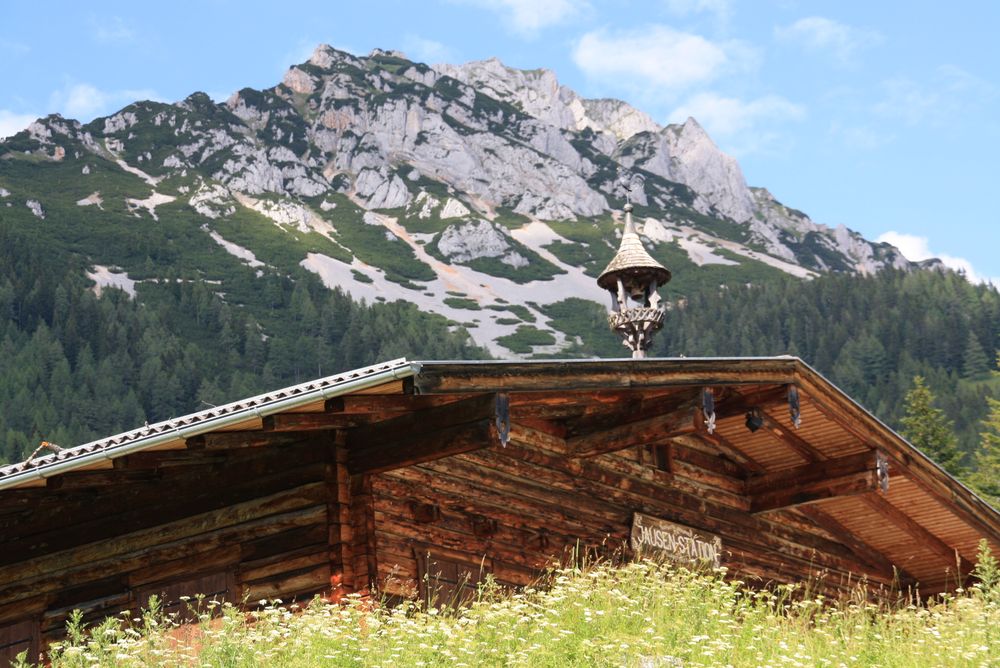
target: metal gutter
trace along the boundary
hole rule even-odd
[[[253,417],[264,417],[337,396],[363,390],[395,380],[414,376],[420,372],[421,364],[400,359],[376,366],[385,368],[368,374],[299,393],[294,396],[268,401],[238,409],[224,415],[207,418],[185,426],[177,426],[153,435],[142,437],[118,446],[111,445],[84,454],[70,455],[64,460],[41,464],[34,468],[0,477],[0,490],[18,486],[44,479],[103,461],[110,460],[180,439],[184,439],[225,428]],[[153,425],[148,428],[166,427],[181,420],[197,419],[198,413]],[[301,386],[295,386],[258,396],[259,399],[292,391]],[[348,376],[366,372],[370,367],[337,375]],[[83,449],[97,445],[100,440],[77,447]],[[310,382],[304,385],[313,385],[333,378]],[[201,414],[224,410],[225,406]],[[237,403],[247,403],[255,400],[251,399]]]

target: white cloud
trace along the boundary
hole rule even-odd
[[[402,45],[402,49],[408,56],[413,58],[418,61],[426,63],[436,63],[447,62],[453,59],[453,54],[451,50],[442,43],[434,40],[421,37],[417,35],[407,35],[403,40]]]
[[[523,37],[534,37],[544,28],[563,23],[589,9],[590,5],[586,0],[452,0],[458,3],[476,6],[495,11],[503,16],[504,20],[513,31]]]
[[[0,38],[0,50],[13,54],[20,55],[27,54],[31,50],[29,46],[23,43]]]
[[[156,92],[148,89],[109,91],[104,91],[88,83],[78,83],[53,93],[50,97],[49,107],[67,117],[86,122],[101,114],[110,113],[126,105],[139,100],[161,100]]]
[[[996,86],[956,66],[946,65],[935,68],[926,83],[903,77],[888,80],[883,83],[884,96],[872,109],[878,115],[912,126],[927,124],[940,126],[951,122],[971,110],[979,108],[986,102],[996,98],[997,94]]]
[[[892,142],[896,138],[893,134],[884,130],[876,130],[866,125],[845,125],[835,120],[831,125],[829,133],[839,144],[853,149],[866,150],[874,150]]]
[[[575,63],[588,77],[611,84],[639,90],[652,97],[667,96],[696,85],[707,83],[732,70],[754,66],[756,53],[738,42],[715,43],[695,34],[678,31],[663,25],[651,25],[639,30],[610,33],[603,30],[586,33],[576,44],[572,56]]]
[[[825,17],[813,16],[801,19],[788,26],[775,28],[775,35],[779,40],[797,44],[808,50],[829,52],[842,64],[852,63],[856,55],[862,49],[881,43],[882,37],[880,33],[870,29],[853,27]]]
[[[769,95],[748,101],[733,97],[725,97],[711,92],[694,95],[671,114],[671,121],[682,121],[689,116],[693,117],[713,135],[724,137],[740,134],[761,124],[778,123],[802,120],[807,113],[804,107],[778,95]]]
[[[137,36],[135,31],[125,20],[118,16],[114,16],[107,18],[99,18],[93,17],[89,20],[92,36],[99,42],[107,44],[124,44],[134,42]]]
[[[894,231],[888,231],[877,237],[876,241],[888,243],[898,248],[908,260],[916,262],[933,258],[939,259],[948,268],[964,273],[968,280],[973,283],[991,283],[1000,288],[1000,277],[989,277],[978,274],[969,261],[963,258],[939,253],[935,253],[931,251],[928,238]]]
[[[665,4],[668,10],[677,15],[684,16],[700,13],[709,13],[714,15],[721,20],[726,20],[731,15],[732,9],[732,4],[731,0],[665,0]]]
[[[31,123],[40,116],[31,114],[16,114],[7,110],[0,109],[0,139],[11,136],[23,130]]]

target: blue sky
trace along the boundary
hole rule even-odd
[[[396,49],[425,62],[462,62],[496,56],[512,67],[553,69],[562,82],[587,97],[616,97],[628,101],[664,123],[695,115],[722,148],[739,158],[749,184],[767,187],[781,200],[827,225],[845,224],[872,239],[885,238],[897,243],[912,260],[933,254],[981,278],[1000,277],[1000,215],[997,161],[1000,151],[1000,3],[958,0],[948,3],[767,0],[430,0],[402,2],[216,1],[156,3],[7,0],[0,12],[0,136],[12,133],[39,115],[54,112],[83,120],[110,113],[139,97],[175,101],[199,89],[220,100],[241,87],[265,88],[278,82],[288,65],[303,61],[321,41],[362,55],[374,48]]]

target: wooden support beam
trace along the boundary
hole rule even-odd
[[[747,494],[750,498],[750,510],[754,513],[769,512],[816,502],[831,498],[861,494],[882,489],[886,469],[884,457],[873,451],[831,460],[812,463],[778,472],[754,477],[746,482]]]
[[[764,429],[777,440],[794,450],[809,462],[821,462],[829,458],[813,446],[788,429],[765,411],[761,410],[760,413],[764,420]]]
[[[932,533],[883,497],[875,493],[861,497],[864,502],[874,511],[887,519],[900,529],[907,533],[920,545],[938,554],[948,564],[959,568],[963,577],[971,571],[973,567],[957,550]]]
[[[885,458],[883,454],[874,450],[869,450],[864,452],[819,462],[815,462],[753,476],[746,481],[745,486],[747,495],[756,496],[786,489],[799,485],[803,485],[851,474],[878,470],[885,467]]]
[[[567,455],[569,451],[566,439],[557,430],[546,428],[541,428],[537,420],[511,421],[510,441],[524,445],[537,447]]]
[[[348,467],[352,475],[378,473],[414,465],[499,444],[499,436],[493,419],[487,418],[473,422],[462,424],[418,435],[411,438],[380,443],[372,442],[366,445],[352,445],[348,459]]]
[[[701,387],[705,385],[784,385],[792,381],[799,362],[792,357],[767,359],[728,359],[722,365],[718,359],[670,359],[616,360],[614,364],[599,360],[482,364],[463,362],[436,362],[424,364],[419,375],[414,378],[414,384],[421,394],[502,390],[510,392],[551,390],[569,391],[591,389],[622,389],[684,387]]]
[[[822,509],[821,505],[799,505],[795,510],[803,515],[853,552],[862,561],[874,569],[881,578],[898,580],[900,588],[915,584],[915,578],[893,562],[885,555],[860,539],[856,534],[827,512]]]
[[[876,471],[864,471],[799,485],[753,497],[751,501],[750,512],[755,513],[764,513],[821,501],[834,498],[868,493],[879,489]]]
[[[326,412],[352,414],[367,414],[371,413],[380,414],[405,413],[432,408],[467,398],[472,395],[455,394],[443,395],[354,395],[337,396],[325,401],[324,408]]]
[[[573,438],[601,432],[630,423],[634,423],[668,414],[695,404],[698,391],[692,388],[675,389],[670,393],[646,397],[641,395],[626,403],[612,406],[612,410],[601,411],[574,420],[567,425],[567,436]]]
[[[303,436],[292,433],[280,433],[260,431],[235,431],[231,432],[214,432],[200,435],[187,439],[188,450],[215,450],[277,446],[301,442]]]
[[[478,394],[464,399],[433,407],[406,413],[368,425],[356,428],[350,433],[349,442],[352,449],[362,447],[377,447],[379,443],[393,442],[410,438],[417,435],[431,433],[437,430],[496,416],[498,394]]]
[[[697,409],[693,400],[671,412],[580,436],[567,439],[567,444],[574,457],[591,457],[619,450],[636,445],[663,442],[676,435],[695,432],[695,413]]]
[[[47,488],[52,489],[68,490],[111,485],[148,482],[160,477],[160,472],[156,469],[144,468],[146,469],[116,469],[108,471],[85,471],[79,472],[73,471],[47,479]]]
[[[372,423],[372,418],[367,415],[328,413],[281,413],[265,417],[263,421],[263,431],[272,432],[315,431],[341,429],[355,427]]]

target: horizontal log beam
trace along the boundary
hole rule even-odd
[[[413,434],[407,435],[398,433],[394,424],[389,431],[397,437],[389,440],[382,440],[367,430],[360,435],[353,433],[348,436],[349,452],[347,466],[352,475],[379,473],[496,445],[500,443],[496,417],[491,414],[484,418],[479,412],[479,419],[441,427],[443,416],[430,420],[426,429],[419,429],[413,424]],[[449,419],[464,419],[458,413],[450,415]]]
[[[886,482],[884,457],[874,451],[869,453],[809,464],[784,471],[757,477],[748,481],[747,488],[751,512],[760,513],[800,506],[832,498],[862,494],[883,489]]]
[[[378,414],[401,413],[423,410],[455,402],[472,395],[453,394],[447,395],[349,395],[330,398],[324,404],[325,412],[352,414]]]
[[[254,430],[249,431],[215,432],[199,435],[187,439],[187,447],[191,450],[219,450],[286,445],[301,442],[302,437],[292,433],[279,433]]]
[[[567,422],[567,437],[581,437],[594,433],[602,432],[608,429],[668,414],[694,404],[697,392],[691,388],[675,389],[671,393],[646,397],[640,395],[630,402],[613,406],[611,410],[599,411]]]
[[[693,437],[716,448],[723,456],[745,468],[748,474],[761,474],[766,471],[766,467],[748,454],[742,451],[717,431],[709,435],[703,427],[700,421],[698,430]]]
[[[423,364],[420,374],[414,378],[414,387],[422,394],[503,390],[510,392],[556,390],[560,391],[626,389],[716,385],[782,385],[792,382],[800,362],[793,357],[764,359],[653,359],[633,360],[567,361],[485,364],[462,362],[430,362]]]
[[[280,413],[263,418],[263,431],[280,433],[286,432],[332,430],[356,427],[372,423],[372,416],[360,414],[326,413]]]
[[[682,433],[691,433],[695,431],[695,418],[696,408],[693,401],[689,401],[686,405],[666,414],[656,416],[580,436],[567,439],[567,444],[570,451],[575,457],[591,457],[623,449],[632,446],[662,442]]]
[[[354,449],[376,447],[381,443],[385,443],[408,439],[418,435],[431,433],[437,430],[496,416],[497,406],[497,395],[491,393],[474,395],[458,401],[401,414],[372,424],[355,428],[349,433],[348,444]]]
[[[885,456],[873,449],[864,452],[824,461],[810,463],[799,466],[753,476],[747,480],[745,486],[747,495],[753,497],[791,489],[800,486],[861,472],[878,470],[880,465],[885,466]]]

